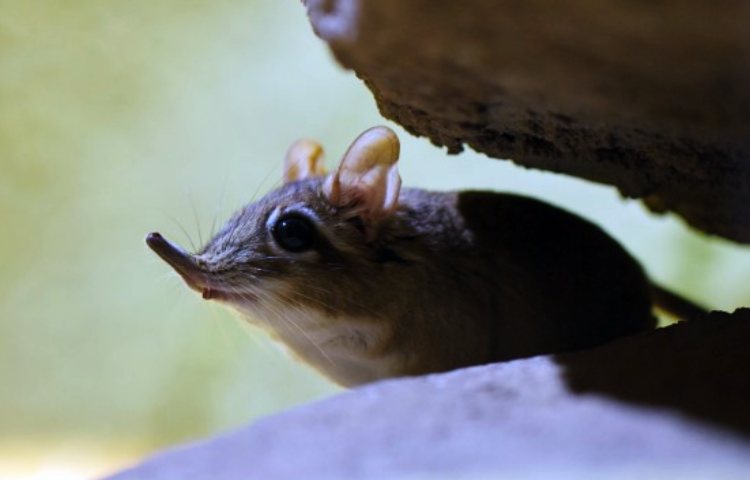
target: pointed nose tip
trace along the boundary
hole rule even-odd
[[[166,261],[172,265],[171,260],[178,258],[188,258],[190,255],[178,246],[169,241],[157,232],[152,232],[147,235],[145,240],[147,245],[156,253]]]
[[[156,232],[152,232],[148,234],[147,235],[145,239],[147,245],[153,249],[156,244],[164,240],[164,239],[160,233]]]
[[[169,241],[157,232],[151,232],[146,237],[146,243],[154,252],[174,269],[185,280],[188,285],[195,290],[201,291],[204,287],[206,281],[204,273],[194,260],[191,254]]]

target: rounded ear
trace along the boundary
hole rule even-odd
[[[307,139],[300,139],[293,143],[287,151],[284,162],[283,182],[287,183],[315,176],[321,176],[325,174],[323,163],[323,149],[321,145],[315,141]]]
[[[326,179],[323,192],[334,206],[353,206],[359,210],[365,223],[373,223],[385,217],[394,211],[398,203],[401,181],[396,165],[400,151],[400,145],[397,135],[385,125],[367,129],[355,140],[344,155],[337,169]]]

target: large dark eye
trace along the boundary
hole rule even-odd
[[[272,227],[272,234],[276,242],[283,248],[291,252],[300,252],[308,250],[314,247],[316,231],[314,226],[309,219],[299,214],[289,214],[280,217]]]

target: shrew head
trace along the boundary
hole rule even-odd
[[[357,272],[357,264],[384,253],[373,246],[383,226],[387,225],[398,201],[400,181],[396,166],[399,153],[398,139],[392,131],[384,127],[375,127],[361,134],[349,148],[335,171],[326,175],[322,165],[322,147],[313,141],[301,140],[294,143],[287,153],[284,165],[284,184],[261,199],[241,208],[200,251],[190,254],[154,232],[147,237],[147,244],[179,273],[187,284],[206,298],[226,302],[239,309],[265,317],[280,314],[281,307],[298,306],[306,302],[323,310],[336,308],[329,300],[336,286],[346,282],[346,276]],[[338,281],[331,280],[338,274]]]

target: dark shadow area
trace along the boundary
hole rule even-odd
[[[555,356],[555,360],[564,368],[564,379],[572,392],[602,394],[621,401],[647,406],[665,407],[699,420],[723,427],[746,436],[750,435],[750,309],[744,308],[731,313],[713,312],[701,320],[686,322],[651,332],[621,339],[607,345],[583,352]]]

